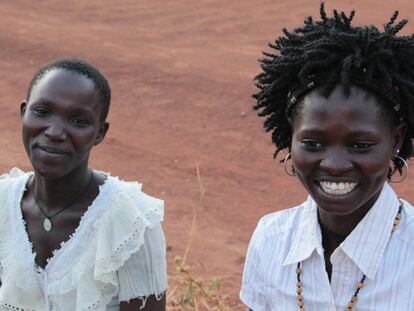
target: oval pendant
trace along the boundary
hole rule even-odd
[[[51,231],[52,227],[52,223],[51,223],[50,219],[46,218],[45,219],[43,223],[43,226],[44,230],[48,232]]]

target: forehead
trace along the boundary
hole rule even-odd
[[[324,130],[343,129],[354,132],[359,131],[367,132],[372,131],[390,131],[390,123],[383,115],[383,109],[378,102],[375,96],[371,93],[356,87],[351,87],[349,96],[346,95],[342,86],[337,86],[327,99],[317,89],[306,95],[299,111],[293,122],[293,127],[294,131],[306,129],[310,128]]]
[[[44,74],[36,83],[33,87],[30,94],[29,103],[38,99],[39,98],[50,100],[57,99],[61,100],[70,99],[85,102],[96,102],[97,97],[94,83],[88,78],[80,74],[62,69],[54,69]]]

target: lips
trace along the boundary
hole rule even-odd
[[[357,188],[358,184],[357,182],[341,182],[325,181],[322,181],[318,182],[321,189],[326,193],[332,195],[340,196],[341,195],[345,195],[353,191]]]
[[[37,148],[42,151],[49,154],[54,155],[65,155],[69,154],[69,153],[61,149],[53,147],[40,145],[38,145],[34,147]]]

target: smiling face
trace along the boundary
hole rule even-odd
[[[53,179],[62,177],[79,168],[87,168],[90,151],[93,146],[99,144],[105,136],[108,124],[101,120],[101,106],[97,99],[94,83],[85,76],[62,69],[54,69],[44,75],[32,89],[28,102],[23,102],[21,107],[22,121],[22,133],[24,146],[35,172],[47,178]]]
[[[359,88],[351,87],[351,92],[349,96],[345,95],[342,87],[338,85],[327,99],[316,90],[306,96],[293,121],[293,133],[291,149],[294,168],[299,178],[320,209],[329,214],[344,215],[350,214],[364,206],[370,208],[377,198],[387,177],[390,161],[402,144],[405,126],[393,126],[390,118],[385,117],[383,110],[373,95]]]

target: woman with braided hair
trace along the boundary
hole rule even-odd
[[[272,140],[276,147],[275,156],[285,148],[287,152],[284,163],[287,174],[298,178],[309,194],[308,199],[299,206],[264,216],[259,222],[250,243],[246,260],[240,298],[252,310],[305,310],[309,311],[352,310],[414,310],[414,209],[409,203],[399,198],[388,183],[402,181],[408,173],[408,159],[413,156],[414,116],[414,35],[402,36],[397,35],[408,21],[397,22],[397,11],[382,31],[373,26],[352,26],[354,11],[348,16],[335,10],[332,17],[327,16],[322,3],[320,13],[321,19],[316,21],[309,17],[302,26],[291,32],[284,29],[284,35],[269,45],[276,53],[264,53],[265,57],[261,60],[262,72],[256,78],[259,91],[254,96],[259,116],[265,117],[264,128],[272,133]]]

